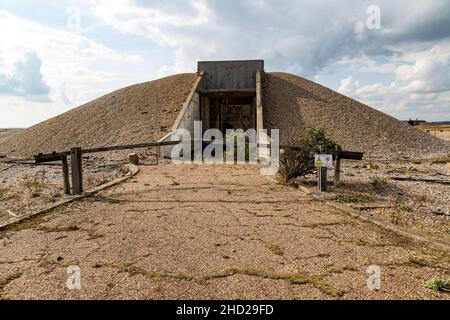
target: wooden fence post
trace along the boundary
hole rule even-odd
[[[83,192],[82,171],[82,159],[81,157],[82,155],[80,146],[75,148],[71,148],[71,156],[72,178],[72,194],[75,195],[80,194]]]
[[[327,192],[327,167],[322,167],[318,168],[318,188],[320,192]],[[323,153],[324,152],[324,148],[323,146],[319,146],[319,153]]]
[[[318,183],[319,191],[322,192],[327,192],[327,167],[320,167],[318,171],[318,178],[319,182]]]
[[[62,163],[63,180],[64,188],[64,192],[66,195],[70,194],[70,190],[69,171],[67,157],[65,155],[61,157]]]
[[[337,187],[340,182],[340,175],[341,159],[338,154],[337,156],[336,154],[335,167],[334,184],[334,188],[338,188]]]

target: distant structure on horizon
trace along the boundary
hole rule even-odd
[[[416,126],[418,125],[427,123],[427,121],[425,120],[420,120],[416,118],[415,120],[414,120],[410,118],[408,121],[403,121],[406,122],[410,125],[412,126]]]

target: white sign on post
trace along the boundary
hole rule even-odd
[[[331,154],[315,154],[315,167],[319,168],[324,167],[333,168],[333,158]]]

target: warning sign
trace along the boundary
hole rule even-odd
[[[333,166],[333,159],[331,154],[315,154],[315,167],[319,168],[324,167],[332,168]]]

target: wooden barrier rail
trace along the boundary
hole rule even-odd
[[[280,149],[301,150],[308,151],[312,153],[332,154],[334,159],[334,187],[336,188],[340,182],[341,165],[341,161],[345,159],[348,160],[362,160],[364,155],[365,154],[361,152],[347,151],[335,149],[328,149],[320,147],[318,149],[308,148],[297,146],[280,146]],[[327,170],[326,166],[318,169],[318,187],[319,191],[323,192],[327,192]]]
[[[48,162],[62,161],[62,165],[64,189],[65,194],[70,194],[74,195],[83,193],[82,164],[82,155],[85,154],[110,151],[127,150],[143,148],[175,145],[179,143],[179,141],[165,141],[161,142],[156,142],[137,144],[112,146],[108,147],[103,147],[83,149],[79,147],[71,148],[71,151],[58,152],[54,152],[47,154],[40,153],[34,157],[36,165],[37,164]],[[71,156],[71,165],[72,177],[71,181],[72,187],[70,187],[69,173],[67,157]]]
[[[82,156],[84,154],[112,151],[138,149],[143,148],[167,146],[177,145],[181,141],[164,141],[160,142],[154,142],[146,143],[93,148],[82,149],[81,147],[73,147],[70,151],[58,152],[54,152],[47,154],[40,153],[34,156],[35,164],[58,161],[62,161],[62,166],[64,189],[65,194],[72,194],[74,195],[83,193]],[[363,153],[359,152],[343,151],[341,150],[313,149],[296,146],[280,146],[280,149],[305,150],[314,153],[328,153],[333,155],[335,159],[335,180],[334,178],[335,187],[339,183],[340,177],[340,163],[342,159],[362,160]],[[320,168],[319,173],[319,189],[326,192],[326,168]],[[226,141],[215,141],[201,140],[202,145],[207,144],[220,144],[227,146]],[[69,171],[67,157],[71,156],[71,183],[72,187],[70,186]],[[257,144],[257,148],[270,148],[271,144]],[[188,141],[184,140],[183,142],[189,142],[194,143],[199,140],[192,139]]]

